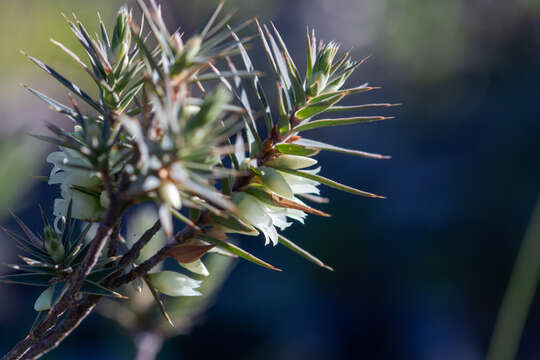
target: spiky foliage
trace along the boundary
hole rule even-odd
[[[88,243],[100,244],[85,258],[98,257],[104,243],[110,238],[108,256],[96,264],[88,260],[91,272],[77,271],[84,279],[81,294],[90,293],[85,286],[89,281],[105,295],[118,294],[109,289],[143,277],[163,312],[168,317],[159,295],[186,296],[198,295],[199,282],[179,273],[167,270],[151,274],[147,272],[168,257],[175,258],[180,265],[196,274],[209,275],[200,258],[208,252],[240,257],[267,268],[280,270],[237,246],[231,239],[231,234],[263,235],[267,244],[281,244],[322,267],[332,269],[279,233],[291,225],[290,218],[303,223],[307,214],[330,216],[304,202],[325,203],[327,199],[320,197],[318,185],[322,184],[357,195],[373,198],[381,197],[320,176],[315,157],[320,151],[330,151],[383,160],[386,156],[348,149],[305,138],[303,133],[313,129],[389,119],[382,116],[327,117],[329,113],[388,107],[392,104],[342,106],[336,105],[347,96],[376,89],[367,85],[343,89],[344,84],[361,62],[351,60],[348,52],[340,56],[337,43],[317,43],[314,32],[307,33],[307,63],[305,76],[301,75],[277,29],[256,23],[257,34],[262,42],[275,82],[275,89],[266,93],[244,44],[253,38],[236,35],[253,22],[248,21],[233,27],[228,26],[231,13],[220,19],[221,3],[201,31],[188,38],[178,32],[169,32],[161,15],[161,9],[151,0],[149,4],[139,1],[144,21],[137,25],[130,10],[121,8],[111,34],[100,21],[101,35],[93,38],[76,18],[66,21],[89,57],[85,62],[61,44],[52,40],[88,73],[97,85],[99,97],[95,99],[47,65],[27,55],[34,62],[90,107],[85,113],[74,98],[71,105],[62,104],[31,88],[27,89],[74,122],[74,128],[67,131],[49,123],[53,136],[36,136],[60,147],[46,159],[54,165],[48,183],[60,185],[61,196],[54,204],[55,227],[46,224],[43,242],[22,225],[31,242],[12,234],[21,247],[36,257],[29,265],[14,267],[28,273],[3,277],[4,281],[33,276],[41,277],[39,285],[52,286],[46,292],[47,304],[56,302],[57,284],[68,283],[77,288],[78,282],[70,280],[69,272],[78,265],[75,260],[84,255],[82,235],[72,241],[74,217],[88,223],[99,222],[103,231]],[[118,245],[119,233],[115,238],[105,230],[118,227],[126,209],[143,202],[155,202],[161,226],[170,243],[143,262],[136,260],[138,253],[158,229],[154,226],[149,235],[122,250]],[[173,236],[175,225],[173,217],[187,226]],[[276,94],[277,109],[272,109],[267,94]],[[47,240],[60,237],[54,252]],[[91,279],[104,268],[108,278]],[[259,103],[250,105],[250,99],[256,99]]]
[[[76,220],[71,217],[72,208],[70,203],[59,234],[49,222],[42,210],[43,232],[37,235],[28,228],[16,215],[12,214],[25,235],[18,234],[7,229],[2,228],[10,238],[14,240],[18,247],[25,255],[18,255],[23,261],[24,265],[8,264],[9,268],[16,270],[20,273],[0,277],[0,282],[7,284],[18,284],[42,287],[47,287],[36,300],[34,308],[37,312],[48,311],[64,292],[74,273],[74,269],[80,265],[89,249],[89,242],[85,241],[91,224],[86,225],[82,231],[77,231]],[[98,284],[115,272],[116,268],[109,266],[120,258],[117,256],[104,256],[91,270],[80,291],[84,294],[92,294],[117,298],[126,298],[116,292]]]

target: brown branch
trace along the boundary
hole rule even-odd
[[[145,232],[133,245],[128,252],[126,252],[120,260],[117,267],[121,270],[126,266],[136,260],[144,246],[150,241],[153,237],[161,228],[161,222],[157,219],[153,226],[147,230]]]
[[[101,296],[93,295],[88,297],[79,305],[70,311],[69,315],[57,326],[55,330],[49,333],[38,342],[35,344],[23,355],[22,360],[32,359],[36,359],[57,347],[65,338],[71,334],[74,329],[78,327],[83,320],[88,316],[101,298]]]
[[[38,325],[22,340],[15,345],[1,360],[13,360],[20,359],[29,349],[34,344],[43,338],[47,333],[56,323],[62,314],[77,301],[77,295],[85,280],[97,262],[106,243],[112,232],[112,228],[120,218],[128,203],[118,201],[112,203],[108,210],[104,220],[100,225],[87,254],[81,264],[77,269],[71,279],[70,285],[65,293],[49,312],[43,321]]]
[[[107,257],[112,257],[116,255],[118,251],[119,241],[120,231],[121,229],[121,225],[120,220],[114,227],[112,232],[108,246],[107,253]]]
[[[194,235],[195,231],[192,227],[186,226],[185,228],[178,232],[175,236],[176,243],[165,246],[158,251],[158,252],[138,266],[134,268],[126,274],[116,278],[113,283],[113,287],[118,287],[122,285],[126,284],[132,281],[137,278],[142,276],[149,272],[155,266],[170,256],[168,251],[173,247],[177,245],[177,243],[182,243],[188,240]],[[201,225],[201,221],[200,220],[197,225]]]
[[[128,283],[139,277],[143,276],[154,267],[168,257],[169,250],[174,245],[167,245],[159,250],[158,252],[138,266],[132,269],[130,272],[115,279],[113,283],[113,287],[115,288]]]
[[[69,315],[54,329],[33,345],[25,341],[25,346],[30,348],[21,359],[35,359],[54,349],[87,317],[101,298],[101,296],[95,295],[91,295],[78,305],[70,309]],[[135,260],[139,255],[141,250],[161,228],[161,224],[158,219],[154,225],[145,232],[135,243],[131,248],[120,260],[118,264],[120,270]],[[110,279],[103,284],[107,287],[114,286],[114,279]]]

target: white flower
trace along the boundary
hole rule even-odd
[[[265,238],[265,246],[271,242],[276,246],[278,242],[278,236],[277,229],[283,230],[293,224],[287,220],[288,217],[303,224],[307,215],[304,211],[296,209],[285,208],[271,205],[258,199],[254,196],[246,193],[239,192],[232,195],[232,200],[237,206],[239,216],[244,220],[262,232]],[[268,167],[263,167],[258,168],[262,173],[261,179],[267,189],[275,193],[304,206],[308,206],[295,196],[297,194],[319,194],[318,182],[302,177],[290,174]],[[321,168],[310,170],[302,170],[316,175]],[[299,164],[300,160],[295,158],[288,158],[287,162],[292,161]],[[306,161],[301,166],[315,163]]]
[[[293,198],[293,191],[290,186],[287,182],[285,178],[276,170],[270,167],[262,166],[258,169],[262,172],[261,178],[265,186],[273,192],[289,199]]]
[[[158,190],[161,199],[173,208],[180,209],[181,205],[181,199],[180,194],[175,184],[168,180],[162,180],[161,184]]]
[[[308,179],[303,177],[283,172],[278,170],[278,171],[285,179],[291,188],[294,194],[320,194],[320,190],[318,188],[319,183],[313,180]],[[312,170],[301,170],[304,172],[314,174],[318,174],[320,170],[320,167]]]
[[[185,275],[171,271],[162,271],[156,273],[150,274],[151,284],[158,290],[164,294],[171,296],[199,296],[201,293],[193,289],[200,288],[201,281],[192,279]]]
[[[60,185],[61,194],[61,198],[55,200],[53,213],[56,217],[55,222],[55,229],[60,232],[59,225],[59,220],[66,215],[69,203],[72,199],[72,215],[74,218],[88,221],[94,221],[98,220],[103,216],[105,211],[100,202],[100,195],[96,196],[74,189],[74,186],[82,187],[90,190],[99,195],[103,189],[102,181],[98,177],[96,173],[82,169],[72,167],[67,165],[82,166],[89,166],[88,162],[77,152],[71,149],[61,147],[61,151],[51,153],[47,158],[47,162],[53,164],[48,183]]]
[[[52,303],[52,299],[54,291],[54,286],[51,286],[44,290],[36,300],[34,306],[34,310],[39,312],[42,311],[49,310],[51,307]]]
[[[275,246],[278,242],[278,235],[274,225],[274,220],[269,210],[263,203],[253,196],[240,192],[232,194],[232,201],[237,205],[238,213],[241,218],[261,231],[265,237],[265,244],[272,242]],[[279,214],[274,214],[275,219],[279,219]]]
[[[199,259],[195,261],[190,263],[181,263],[179,262],[180,265],[185,268],[196,274],[202,275],[204,276],[208,276],[210,275],[206,267],[203,262]]]

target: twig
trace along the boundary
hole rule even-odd
[[[118,264],[118,268],[121,269],[123,268],[135,260],[139,255],[142,249],[153,237],[161,228],[161,224],[159,220],[157,220],[152,227],[145,231],[145,232],[133,245],[130,249],[120,260]]]
[[[132,269],[130,272],[115,279],[113,286],[115,288],[128,283],[137,278],[144,275],[154,267],[168,257],[168,252],[172,245],[169,245],[162,248],[155,254],[147,260],[142,263],[138,266]]]
[[[95,265],[107,240],[111,232],[111,227],[101,224],[96,235],[91,244],[88,253],[82,263],[77,269],[66,292],[55,306],[49,312],[45,319],[21,341],[15,345],[13,349],[2,358],[2,360],[12,360],[19,359],[28,351],[30,347],[45,335],[56,323],[59,317],[67,310],[71,303],[76,301],[76,295],[80,289],[85,279]]]
[[[88,297],[74,309],[70,311],[69,315],[58,325],[56,329],[48,334],[37,343],[33,345],[30,349],[22,358],[22,360],[32,359],[36,359],[58,346],[66,337],[70,335],[73,330],[88,316],[101,298],[101,296],[94,295]]]
[[[112,232],[112,228],[120,218],[128,203],[118,202],[112,203],[108,210],[104,220],[100,225],[97,232],[83,261],[74,274],[70,281],[70,285],[65,293],[49,312],[43,321],[38,325],[22,340],[17,343],[1,360],[13,360],[20,359],[29,349],[34,344],[44,337],[49,330],[55,325],[61,315],[71,306],[77,301],[76,296],[87,277],[97,262],[106,243]]]
[[[121,227],[121,225],[120,220],[114,227],[110,239],[108,246],[107,255],[107,257],[112,257],[116,255],[118,251],[119,239]]]
[[[158,251],[158,252],[138,266],[134,268],[128,273],[117,278],[113,283],[113,287],[118,287],[146,274],[150,270],[169,256],[169,250],[173,247],[177,245],[177,243],[183,243],[193,236],[195,230],[191,227],[187,226],[175,235],[176,243],[165,246]],[[123,257],[120,261],[120,265],[124,259]],[[132,259],[134,260],[138,254]],[[140,242],[139,239],[136,244]]]
[[[88,296],[88,297],[77,306],[70,310],[69,315],[59,324],[55,330],[49,333],[32,346],[31,344],[25,342],[25,347],[30,347],[29,351],[23,355],[22,359],[35,359],[55,348],[81,323],[84,318],[89,315],[92,310],[102,297],[97,295]],[[135,243],[131,248],[120,260],[118,264],[119,269],[123,268],[133,261],[138,257],[141,250],[161,228],[160,222],[156,221],[153,226],[146,231]],[[113,284],[114,279],[110,279],[103,284],[107,287],[113,286],[118,287]]]

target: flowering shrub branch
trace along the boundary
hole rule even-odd
[[[25,236],[6,230],[25,254],[22,258],[26,264],[10,266],[19,273],[1,276],[1,282],[45,287],[36,301],[37,319],[29,334],[2,359],[35,359],[58,345],[90,312],[102,297],[125,299],[116,289],[136,280],[148,287],[165,318],[172,323],[161,296],[198,296],[201,282],[178,271],[154,269],[169,257],[175,259],[179,266],[196,275],[210,276],[201,258],[209,252],[243,259],[273,270],[280,270],[231,242],[231,234],[265,237],[265,244],[281,244],[323,268],[332,268],[280,234],[295,221],[303,223],[308,214],[326,217],[330,215],[307,203],[321,204],[329,200],[320,196],[320,184],[365,197],[383,198],[321,176],[315,157],[320,151],[338,152],[374,159],[384,159],[388,156],[347,149],[306,138],[302,134],[313,129],[385,120],[385,116],[326,117],[331,113],[390,107],[394,104],[336,105],[347,96],[376,89],[367,85],[342,89],[347,79],[361,63],[351,59],[348,52],[338,57],[339,47],[336,43],[317,42],[314,31],[307,33],[307,63],[305,76],[301,75],[277,29],[256,23],[257,34],[263,44],[276,86],[277,108],[270,102],[244,45],[253,38],[237,35],[254,22],[248,21],[230,28],[231,13],[220,19],[221,3],[201,31],[187,39],[178,32],[170,33],[163,20],[160,7],[152,0],[148,4],[139,0],[144,19],[137,25],[130,10],[121,7],[111,34],[100,20],[101,36],[93,38],[76,18],[66,20],[88,56],[86,63],[62,44],[52,41],[89,74],[98,88],[99,98],[94,98],[38,59],[25,55],[80,99],[65,105],[29,87],[25,88],[72,121],[74,130],[68,131],[48,123],[52,136],[35,136],[60,148],[46,158],[53,165],[48,182],[60,187],[60,198],[55,200],[51,224],[47,214],[43,214],[44,231],[37,236],[17,218]],[[129,247],[122,238],[121,228],[125,210],[147,201],[156,205],[159,220]],[[171,241],[147,259],[140,259],[141,251],[161,229]],[[99,224],[95,235],[87,240],[91,224]],[[173,219],[186,226],[176,233]],[[82,101],[89,110],[84,112],[78,101]],[[266,130],[260,130],[259,113]],[[231,58],[238,55],[237,64]]]

